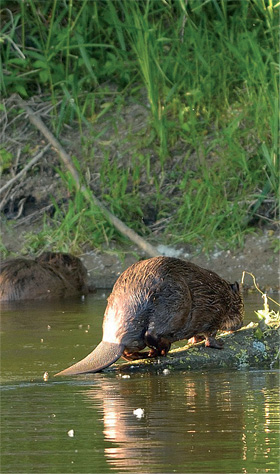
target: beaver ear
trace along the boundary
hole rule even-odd
[[[239,284],[236,280],[233,285],[232,283],[231,285],[230,285],[233,291],[234,292],[238,293],[239,291]]]

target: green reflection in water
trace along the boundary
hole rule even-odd
[[[2,473],[86,473],[127,472],[236,473],[279,472],[279,371],[236,371],[228,372],[161,374],[152,376],[135,374],[128,379],[106,373],[91,375],[64,380],[52,379],[53,373],[85,355],[99,342],[105,301],[104,296],[100,293],[82,302],[78,300],[48,304],[28,303],[2,309],[1,336],[2,356],[1,429]],[[143,417],[137,418],[133,412],[138,408],[143,409]],[[50,374],[49,382],[43,382],[43,373],[47,370]],[[74,437],[68,435],[69,430],[74,430]]]

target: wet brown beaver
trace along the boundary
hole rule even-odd
[[[97,372],[110,365],[122,356],[129,360],[146,357],[153,357],[167,354],[172,342],[193,337],[198,338],[201,334],[205,339],[205,345],[210,347],[221,348],[222,344],[214,338],[218,330],[238,330],[242,325],[244,310],[243,302],[238,283],[231,284],[221,278],[215,273],[202,268],[192,263],[175,258],[165,257],[157,257],[137,262],[122,273],[116,282],[109,298],[103,321],[103,338],[101,343],[84,359],[56,375],[70,375],[89,372]],[[151,349],[149,353],[139,353],[146,345]]]
[[[87,283],[87,271],[79,258],[66,253],[45,252],[34,260],[27,258],[17,258],[9,259],[1,263],[0,274],[0,301],[14,301],[32,299],[45,299],[69,297],[86,294],[91,290]]]

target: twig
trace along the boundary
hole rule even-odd
[[[8,196],[9,196],[10,189],[8,189],[5,195],[0,203],[0,210],[1,212],[3,208],[8,200]]]
[[[17,148],[15,164],[11,167],[11,173],[13,177],[13,179],[16,175],[15,171],[17,170],[19,160],[21,153],[21,147],[19,147]]]
[[[77,186],[80,188],[80,181],[78,173],[74,166],[70,157],[65,151],[61,145],[55,137],[49,130],[43,122],[40,117],[36,115],[30,107],[18,96],[16,96],[18,104],[27,112],[30,121],[35,127],[41,131],[41,132],[53,146],[56,150],[63,162],[66,167],[73,177]]]
[[[182,25],[180,31],[180,40],[182,44],[183,42],[184,36],[185,26],[187,19],[187,12],[186,8],[187,6],[188,0],[185,0],[185,5],[184,10],[185,12],[183,16]]]
[[[35,115],[31,108],[18,96],[15,97],[18,103],[27,113],[30,121],[45,137],[53,146],[63,162],[66,168],[71,174],[74,179],[76,187],[81,191],[88,202],[93,202],[99,208],[100,208],[108,220],[119,232],[127,237],[145,251],[146,254],[150,256],[158,256],[159,254],[156,248],[147,242],[108,210],[102,202],[82,184],[78,172],[74,166],[70,156],[66,152],[59,142],[46,126],[38,115]]]
[[[16,181],[25,173],[42,157],[46,150],[50,148],[50,144],[47,144],[28,164],[15,176],[10,180],[1,188],[0,189],[0,194],[4,191],[12,184]]]
[[[33,220],[34,222],[34,218],[36,219],[40,217],[40,215],[46,212],[50,209],[53,208],[53,204],[50,204],[32,213],[25,217],[24,217],[14,225],[14,228],[16,228],[22,225],[22,224],[26,224],[29,220]]]
[[[16,220],[20,218],[23,212],[23,210],[25,203],[27,199],[27,197],[25,197],[21,199],[18,204],[19,209],[17,215],[13,218]]]
[[[246,274],[250,275],[252,277],[254,285],[257,290],[257,291],[261,293],[262,297],[264,297],[265,293],[260,289],[256,282],[255,276],[251,273],[247,271],[243,271],[242,276],[241,284],[243,284],[244,283],[245,275]],[[280,304],[270,297],[266,295],[266,297],[272,301],[274,303],[279,306],[280,306]]]
[[[256,213],[255,216],[260,218],[264,220],[268,220],[266,221],[271,222],[275,224],[279,224],[279,221],[278,221],[274,219],[269,218],[263,215]]]

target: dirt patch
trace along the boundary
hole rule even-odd
[[[18,181],[8,188],[1,201],[1,209],[5,217],[6,225],[2,225],[2,242],[9,254],[20,255],[25,252],[24,245],[27,233],[35,234],[41,230],[43,219],[46,214],[51,217],[54,210],[52,199],[59,203],[67,203],[69,196],[57,170],[60,164],[56,152],[50,148],[35,166]],[[268,224],[257,230],[255,234],[248,235],[243,248],[236,250],[229,249],[223,250],[216,249],[207,255],[202,250],[187,245],[167,246],[164,237],[164,222],[155,226],[156,216],[149,216],[149,208],[146,213],[149,218],[145,224],[151,229],[151,238],[161,254],[183,258],[216,272],[224,278],[232,282],[241,280],[242,272],[246,270],[254,274],[259,285],[263,290],[271,291],[279,288],[279,257],[272,246],[276,241],[276,224]],[[147,107],[129,102],[112,121],[97,123],[95,127],[95,137],[86,137],[88,149],[88,159],[82,158],[83,173],[87,173],[87,166],[92,166],[89,171],[91,188],[96,195],[100,194],[98,177],[105,150],[110,157],[117,157],[118,167],[131,166],[132,151],[137,145],[136,134],[146,134],[148,115]],[[112,243],[109,247],[104,245],[100,250],[87,247],[81,257],[89,272],[91,282],[98,288],[111,288],[119,275],[130,265],[140,258],[146,258],[143,252],[134,245],[123,246]],[[5,145],[6,157],[9,162],[9,154],[15,158],[10,169],[4,167],[2,186],[23,168],[30,157],[46,145],[41,136],[28,122],[23,113],[14,124],[12,119],[3,129],[2,140]],[[62,145],[73,155],[80,156],[80,134],[77,130],[65,127],[61,139]],[[186,152],[186,148],[182,149],[182,144],[178,143],[171,153],[167,166],[173,167],[174,163],[179,166],[182,157]],[[47,123],[50,119],[50,107],[35,99],[31,105],[33,111],[38,111]],[[166,196],[172,199],[176,190],[176,179],[172,182],[171,175],[167,173],[165,179],[169,178]],[[145,175],[139,177],[140,181],[139,192],[149,196],[149,183]],[[191,159],[191,152],[188,165],[194,168],[198,158]],[[12,115],[14,105],[12,101],[5,104]],[[248,288],[253,286],[251,279],[247,275],[245,283]],[[157,160],[150,149],[151,160]],[[22,125],[17,127],[19,118],[22,117]],[[116,134],[114,120],[118,122]],[[101,136],[97,141],[96,136]]]
[[[207,255],[203,253],[197,254],[194,249],[187,248],[183,246],[173,247],[160,244],[158,249],[162,255],[173,256],[185,259],[217,273],[224,278],[232,282],[241,280],[243,270],[245,270],[254,274],[261,289],[270,292],[280,289],[279,280],[279,260],[278,255],[274,253],[271,247],[271,240],[268,230],[256,235],[251,235],[247,237],[244,248],[237,250],[216,250]],[[110,249],[105,249],[102,251],[92,251],[80,256],[89,272],[91,281],[98,288],[111,288],[119,275],[130,265],[140,258],[146,258],[142,251],[134,246],[124,248],[113,244]],[[253,288],[252,278],[246,275],[245,288]]]
[[[210,270],[214,271],[224,278],[231,282],[240,281],[244,270],[253,273],[261,289],[268,292],[280,290],[279,255],[273,250],[271,240],[271,230],[265,230],[246,237],[244,248],[240,249],[214,250],[207,255],[202,252],[198,253],[196,249],[184,245],[176,246],[167,245],[160,243],[157,247],[160,254],[185,259]],[[90,283],[97,288],[111,288],[120,274],[137,260],[147,258],[143,251],[134,245],[124,245],[112,244],[108,247],[104,245],[102,249],[93,249],[79,255],[89,272]],[[9,251],[15,255],[20,255],[24,240],[25,232],[37,232],[40,228],[40,220],[33,223],[27,223],[16,228],[2,227],[2,237],[3,243]],[[250,276],[246,276],[245,283],[245,288],[253,288],[253,282]]]

